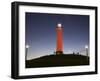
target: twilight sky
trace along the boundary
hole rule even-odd
[[[89,45],[89,16],[83,15],[74,15],[64,14],[66,15],[62,14],[54,14],[38,13],[32,13],[26,12],[26,18],[25,16],[26,20],[25,18],[26,28],[25,37],[26,45],[28,44],[30,47],[28,51],[28,55],[27,59],[33,59],[41,56],[53,54],[53,53],[56,49],[56,27],[57,23],[61,23],[63,27],[63,52],[66,54],[74,52],[72,51],[78,52],[76,51],[84,50],[85,45]]]

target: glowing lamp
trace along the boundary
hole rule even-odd
[[[85,48],[88,49],[88,47],[89,46],[85,45]]]
[[[26,48],[29,48],[31,46],[27,45],[26,44]]]

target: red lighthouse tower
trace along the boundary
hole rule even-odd
[[[57,38],[56,53],[56,55],[58,55],[63,54],[63,50],[62,46],[63,48],[62,43],[62,27],[61,23],[58,23],[56,28]]]

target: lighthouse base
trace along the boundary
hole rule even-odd
[[[63,54],[63,51],[56,51],[56,55],[60,55]]]

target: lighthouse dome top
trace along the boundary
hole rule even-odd
[[[62,25],[63,24],[59,23],[58,22],[57,27],[62,27]]]

